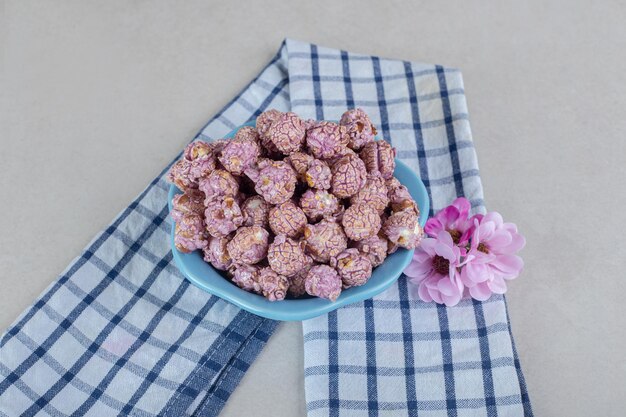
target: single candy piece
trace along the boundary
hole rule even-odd
[[[340,209],[339,201],[335,196],[324,190],[307,190],[301,197],[299,202],[300,206],[310,221],[315,222],[326,216],[331,216],[337,213]]]
[[[362,240],[368,238],[377,234],[381,227],[381,219],[376,209],[372,206],[367,204],[360,203],[351,206],[346,210],[343,216],[342,221],[343,228],[345,233],[351,240],[356,241]]]
[[[292,167],[288,163],[281,161],[275,161],[264,159],[259,164],[258,177],[255,182],[255,190],[260,195],[270,204],[280,204],[290,199],[294,193],[297,180],[295,172]]]
[[[278,118],[277,117],[266,131],[266,136],[280,152],[286,155],[299,151],[302,147],[305,137],[305,127],[302,119],[292,112],[282,113]]]
[[[243,222],[243,216],[239,205],[235,197],[231,196],[219,196],[212,199],[207,199],[206,203],[205,218],[206,228],[210,235],[216,237],[221,237],[226,236],[237,229]]]
[[[408,208],[414,210],[419,216],[419,211],[418,207],[416,203],[411,196],[406,186],[402,185],[395,177],[393,177],[387,181],[388,195],[389,200],[391,204],[392,210],[395,212],[401,211]]]
[[[238,263],[253,264],[257,263],[266,257],[269,244],[269,232],[263,228],[258,226],[240,227],[233,238],[228,244],[227,249],[234,263]]]
[[[183,157],[190,162],[202,157],[212,154],[212,144],[204,141],[198,140],[190,143],[186,146],[183,152]]]
[[[270,209],[270,205],[260,196],[256,195],[250,197],[245,200],[241,207],[244,220],[242,225],[247,226],[260,226],[264,228],[268,226],[268,218]]]
[[[288,237],[294,238],[301,235],[307,222],[307,218],[303,210],[291,201],[288,201],[272,208],[269,213],[269,225],[274,234],[279,235],[285,235]]]
[[[287,277],[295,274],[301,269],[305,261],[305,256],[301,243],[283,235],[275,236],[274,242],[269,247],[267,254],[268,261],[271,268],[276,272]]]
[[[369,259],[373,267],[378,266],[383,263],[387,256],[388,252],[388,239],[380,233],[379,234],[357,242],[353,246]]]
[[[329,159],[342,152],[347,146],[349,139],[346,128],[335,123],[326,121],[320,121],[306,132],[306,143],[310,152],[315,158],[324,159]]]
[[[377,131],[367,114],[361,108],[356,108],[344,112],[340,120],[340,124],[346,128],[349,138],[350,138],[348,146],[354,150],[358,150],[367,143],[373,141]]]
[[[190,173],[195,180],[197,180],[210,174],[217,166],[216,154],[215,149],[219,144],[215,142],[211,143],[200,141],[196,141],[189,144],[184,151],[184,158],[190,162]]]
[[[342,281],[344,289],[365,284],[372,274],[372,263],[367,257],[354,248],[350,248],[345,250],[335,257],[331,259],[330,265],[336,269]]]
[[[258,144],[260,140],[259,133],[257,129],[251,126],[245,126],[240,128],[235,135],[234,140],[254,142]]]
[[[254,141],[248,140],[232,139],[225,145],[218,158],[223,167],[228,171],[235,175],[242,175],[245,170],[253,166],[257,161],[260,155],[260,150],[259,145]]]
[[[205,197],[204,193],[196,189],[187,189],[184,193],[175,195],[172,201],[172,210],[170,214],[174,221],[178,221],[186,214],[202,214],[204,210],[204,201]]]
[[[289,285],[287,277],[278,274],[269,267],[265,267],[260,269],[257,275],[257,280],[260,291],[269,301],[276,301],[283,300],[286,296]]]
[[[385,141],[381,140],[378,141],[370,142],[364,145],[359,155],[364,162],[368,172],[380,172],[380,173],[384,179],[390,179],[393,175],[395,168],[396,149]]]
[[[306,225],[304,231],[304,238],[307,252],[315,261],[327,263],[331,257],[335,256],[347,248],[348,240],[340,224],[331,220],[324,220],[314,225]]]
[[[391,242],[408,249],[413,249],[418,246],[421,240],[423,233],[418,221],[418,217],[414,211],[410,209],[405,209],[405,210],[398,212],[392,214],[385,222],[382,229],[385,234]]]
[[[309,187],[319,189],[328,189],[331,187],[331,183],[332,175],[331,170],[327,163],[318,159],[314,159],[309,162],[306,172],[305,170],[304,178]]]
[[[370,205],[376,209],[380,215],[382,214],[389,204],[388,191],[384,180],[379,173],[367,174],[365,186],[358,191],[350,200],[351,204],[365,203]]]
[[[335,301],[340,295],[342,286],[342,281],[336,270],[327,265],[316,265],[310,269],[305,280],[305,290],[310,295],[328,299],[331,301]]]
[[[313,259],[309,256],[305,254],[305,262],[303,267],[297,272],[293,275],[289,277],[289,284],[288,293],[294,297],[299,297],[306,293],[305,287],[305,283],[306,277],[309,271],[314,264]]]
[[[197,214],[185,214],[180,220],[176,222],[175,233],[175,246],[180,252],[187,253],[191,252],[195,250],[204,248],[208,243],[206,233],[204,229],[204,222],[202,216]]]
[[[304,176],[309,166],[309,163],[315,159],[313,157],[303,152],[295,152],[288,156],[285,160],[291,164],[298,176],[298,180],[304,181]]]
[[[259,293],[260,291],[260,287],[258,281],[258,273],[261,268],[257,265],[239,264],[233,266],[230,270],[230,274],[232,275],[232,282],[241,288],[247,291]]]
[[[226,270],[232,265],[232,260],[227,250],[227,245],[231,238],[229,237],[210,237],[208,245],[203,249],[205,261],[211,263],[216,268],[220,270]]]
[[[348,198],[355,194],[365,185],[367,173],[364,163],[359,157],[353,154],[347,154],[332,165],[332,193],[340,198]]]
[[[191,162],[184,159],[181,159],[174,163],[168,172],[167,178],[169,182],[173,183],[175,185],[180,189],[184,191],[190,188],[198,188],[197,182],[190,172]]]
[[[225,170],[217,169],[210,173],[207,177],[202,178],[199,183],[199,189],[205,193],[207,201],[222,196],[234,196],[238,194],[239,190],[239,184],[236,178],[232,174]]]
[[[269,152],[271,154],[279,152],[278,149],[270,139],[267,133],[274,122],[280,118],[283,113],[275,109],[271,109],[264,112],[259,115],[256,120],[256,126],[259,136],[261,144],[265,151]]]

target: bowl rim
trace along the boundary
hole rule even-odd
[[[187,263],[183,256],[196,254],[201,257],[197,250],[187,255],[178,251],[174,245],[175,223],[170,217],[171,228],[170,237],[171,250],[177,267],[186,279],[199,288],[256,315],[266,318],[284,321],[300,321],[319,316],[349,304],[369,299],[385,290],[395,283],[410,262],[414,251],[401,248],[396,253],[392,254],[380,265],[376,269],[383,267],[389,259],[396,259],[398,263],[387,264],[393,271],[389,277],[372,282],[371,280],[363,286],[355,287],[342,291],[340,297],[334,302],[316,297],[301,299],[287,299],[275,302],[271,302],[260,295],[243,290],[224,278],[218,270],[208,263],[202,261],[205,265],[213,270],[223,282],[212,283],[204,276],[199,276],[198,272]],[[419,223],[423,228],[428,217],[430,202],[427,190],[417,173],[396,157],[396,169],[412,174],[415,183],[407,186],[412,197],[423,202],[420,207]],[[172,200],[175,195],[183,192],[171,183],[168,193],[168,210],[172,210]],[[253,120],[233,129],[225,138],[232,138],[241,127],[248,126],[256,126]]]

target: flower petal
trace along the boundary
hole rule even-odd
[[[460,301],[462,297],[462,293],[458,293],[453,295],[447,296],[449,295],[442,294],[442,299],[444,304],[448,307],[452,307],[457,305]]]
[[[426,286],[422,284],[420,284],[418,288],[418,295],[421,300],[427,302],[432,302],[433,300],[429,293],[429,292]]]
[[[493,251],[498,252],[500,248],[505,247],[510,244],[512,240],[512,236],[509,232],[505,230],[500,229],[493,232],[487,243],[488,243],[488,247]]]
[[[484,301],[490,298],[490,297],[492,293],[487,283],[481,283],[473,287],[469,288],[470,295],[475,299],[480,301]]]
[[[439,232],[443,230],[444,230],[444,228],[441,222],[436,218],[431,218],[429,219],[428,219],[424,227],[424,231],[428,236],[432,237],[436,237]]]
[[[506,283],[504,279],[498,276],[496,276],[492,281],[488,283],[488,285],[490,289],[493,293],[499,294],[503,294],[507,291],[507,287]]]
[[[432,272],[432,264],[416,262],[411,262],[405,269],[403,273],[409,277],[414,278],[419,282],[427,278]]]
[[[524,265],[522,258],[518,256],[514,255],[499,255],[495,260],[491,262],[492,267],[506,276],[519,275]]]

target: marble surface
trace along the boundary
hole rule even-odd
[[[517,222],[529,242],[523,253],[527,269],[511,287],[508,299],[513,328],[536,416],[623,416],[626,375],[625,276],[626,180],[626,83],[622,80],[626,69],[626,8],[623,2],[538,1],[454,2],[363,1],[359,6],[331,1],[257,2],[237,7],[234,2],[174,1],[45,2],[0,0],[0,183],[4,221],[0,244],[0,328],[8,326],[80,251],[146,185],[208,119],[260,71],[286,36],[362,53],[455,66],[462,69],[488,207],[502,212],[506,219]],[[291,322],[280,327],[227,404],[222,415],[305,416],[301,326]]]

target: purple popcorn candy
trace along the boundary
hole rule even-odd
[[[239,264],[234,266],[230,269],[230,273],[232,276],[232,282],[244,290],[252,292],[260,293],[260,287],[258,281],[258,273],[261,268],[257,265]]]
[[[258,131],[261,144],[265,151],[271,154],[279,153],[278,149],[270,139],[268,135],[268,132],[272,124],[280,118],[283,113],[275,109],[271,109],[262,113],[257,117],[256,124],[257,131]]]
[[[343,215],[342,222],[343,228],[345,233],[351,240],[356,241],[362,240],[368,238],[377,234],[381,227],[381,220],[380,216],[375,208],[367,204],[360,203],[350,206]]]
[[[187,146],[184,151],[184,158],[190,162],[190,175],[196,180],[210,174],[216,167],[217,162],[215,149],[217,145],[215,142],[211,143],[200,141],[194,141]]]
[[[257,161],[260,155],[260,148],[256,141],[232,139],[225,145],[218,158],[223,167],[228,171],[235,175],[242,175],[245,170],[253,166]]]
[[[303,233],[304,227],[307,223],[307,218],[303,210],[290,201],[288,201],[272,208],[269,213],[269,225],[273,233],[277,235],[285,235],[288,237],[294,238],[299,236]]]
[[[308,273],[305,280],[305,290],[310,295],[328,299],[331,301],[335,301],[340,295],[342,287],[342,281],[336,270],[327,265],[316,265],[311,268]]]
[[[309,163],[315,159],[313,157],[303,152],[295,152],[288,156],[285,160],[291,164],[298,176],[298,180],[305,181],[304,176],[309,166]]]
[[[379,172],[385,180],[392,178],[395,168],[395,163],[396,149],[391,146],[390,144],[382,140],[371,142],[364,145],[359,155],[364,162],[368,172]]]
[[[305,246],[308,254],[316,261],[325,263],[329,262],[330,258],[337,255],[347,248],[348,240],[340,224],[331,220],[324,220],[314,225],[306,225],[304,229],[304,236]]]
[[[218,196],[211,199],[207,199],[206,203],[205,217],[206,229],[211,236],[218,237],[226,236],[237,229],[243,222],[243,216],[237,200],[232,196]]]
[[[306,171],[305,170],[304,178],[309,187],[319,189],[328,189],[331,187],[331,183],[332,175],[331,170],[327,163],[321,160],[317,159],[310,160],[310,162]]]
[[[205,193],[207,201],[222,196],[234,196],[238,194],[239,190],[239,184],[236,178],[232,174],[225,170],[220,169],[216,169],[206,177],[201,179],[199,183],[199,189]]]
[[[387,238],[379,233],[378,235],[370,237],[354,243],[354,248],[358,249],[361,253],[369,259],[373,267],[376,267],[383,263],[387,256],[388,252],[388,242]]]
[[[241,207],[244,220],[242,226],[260,226],[266,228],[268,225],[268,218],[270,209],[270,205],[259,195],[249,197],[245,200]]]
[[[367,172],[363,161],[357,156],[353,154],[347,154],[332,165],[332,179],[331,192],[336,196],[340,198],[347,198],[352,196],[358,192],[366,183]]]
[[[232,240],[228,243],[227,248],[228,252],[234,263],[238,264],[242,263],[247,264],[253,264],[257,263],[267,256],[269,236],[269,232],[261,227],[257,226],[252,226],[248,227],[242,227],[238,229]]]
[[[372,272],[372,263],[366,256],[362,254],[355,248],[346,249],[337,256],[331,259],[330,265],[336,269],[342,281],[344,289],[365,284],[371,276]]]
[[[326,121],[320,121],[306,132],[306,143],[310,152],[315,158],[322,159],[328,159],[342,153],[347,146],[349,139],[346,128],[335,123]]]
[[[253,142],[259,144],[260,142],[260,138],[259,133],[257,129],[251,126],[245,126],[240,128],[235,135],[234,140],[241,141],[246,141]]]
[[[295,297],[299,297],[306,293],[305,287],[305,283],[306,277],[309,271],[314,264],[313,259],[309,256],[305,254],[305,262],[303,267],[297,272],[293,276],[288,277],[289,281],[289,285],[288,292],[291,296]]]
[[[293,112],[282,113],[278,118],[277,117],[267,130],[265,135],[274,145],[276,149],[283,154],[289,155],[300,150],[304,142],[306,130],[303,121]]]
[[[332,216],[340,211],[339,199],[325,190],[308,190],[301,196],[299,204],[303,211],[310,221],[317,221],[324,217]]]
[[[398,212],[392,214],[385,222],[382,229],[384,233],[391,242],[407,249],[413,249],[418,246],[422,238],[423,232],[418,222],[418,216],[412,209],[406,209],[405,210]]]
[[[416,202],[414,201],[407,188],[403,185],[394,177],[393,177],[387,181],[388,197],[393,211],[396,212],[401,211],[408,208],[413,210],[419,217],[419,209]]]
[[[377,210],[379,214],[382,214],[387,207],[389,202],[387,186],[385,185],[385,181],[379,173],[372,174],[367,174],[365,186],[361,189],[353,196],[352,196],[350,201],[352,205],[360,203],[369,204]]]
[[[305,262],[305,256],[301,243],[283,235],[275,236],[273,243],[269,245],[267,256],[270,268],[278,273],[287,277],[292,276],[300,270]]]
[[[227,250],[227,245],[231,238],[229,237],[210,237],[208,245],[203,249],[205,261],[210,263],[217,269],[222,270],[226,270],[232,265],[232,260]]]
[[[374,138],[377,132],[368,115],[360,108],[356,108],[344,112],[339,123],[346,128],[348,135],[350,139],[348,145],[351,149],[358,150],[367,143],[374,141]]]
[[[167,177],[169,182],[173,183],[175,185],[180,189],[184,191],[190,188],[198,188],[198,185],[194,178],[190,172],[191,166],[191,162],[184,159],[180,159],[169,169]]]
[[[283,300],[286,296],[289,285],[289,282],[287,277],[278,274],[269,267],[265,267],[260,269],[257,275],[257,280],[260,291],[269,301],[276,301]]]
[[[174,221],[178,222],[186,214],[202,214],[205,208],[204,203],[205,196],[204,193],[196,189],[187,189],[184,193],[175,195],[172,201],[172,210],[170,214]]]
[[[198,140],[190,143],[186,146],[183,152],[183,157],[190,162],[202,157],[209,155],[213,153],[212,149],[212,145],[210,143]]]
[[[180,252],[187,253],[206,247],[208,243],[206,233],[204,229],[204,222],[202,216],[197,214],[186,214],[176,223],[175,232],[175,246]]]
[[[255,182],[255,190],[260,195],[270,204],[280,204],[290,199],[294,193],[297,180],[295,171],[288,163],[281,161],[275,161],[264,159],[259,164],[258,177]]]

